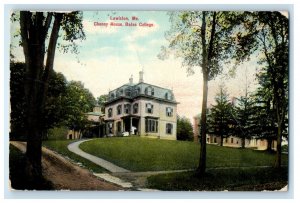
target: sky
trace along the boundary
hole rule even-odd
[[[170,26],[169,17],[165,11],[103,11],[95,12],[93,11],[83,12],[83,23],[86,40],[77,42],[80,54],[76,55],[71,53],[56,52],[54,64],[54,70],[64,74],[68,81],[73,80],[80,81],[91,91],[95,98],[108,92],[128,82],[131,75],[133,76],[133,82],[138,82],[138,72],[144,70],[144,82],[159,86],[173,90],[176,101],[179,102],[177,108],[177,112],[180,116],[184,116],[192,120],[194,116],[201,112],[202,96],[202,75],[200,67],[196,67],[194,75],[188,75],[185,67],[182,67],[182,62],[180,58],[171,57],[165,60],[160,60],[157,56],[160,52],[161,46],[168,46],[168,42],[165,38],[165,32],[169,30]],[[244,93],[247,81],[250,90],[256,88],[255,71],[258,66],[254,58],[249,61],[239,66],[236,71],[235,77],[229,77],[226,75],[227,67],[224,67],[224,74],[209,82],[208,106],[214,103],[214,98],[218,90],[220,85],[225,85],[230,97],[238,97]],[[20,62],[25,60],[22,52],[22,48],[18,46],[14,46],[12,52]],[[11,24],[11,35],[18,35],[19,24]],[[12,37],[12,43],[16,45],[19,37]],[[125,26],[126,22],[136,23],[136,26]],[[122,23],[123,26],[110,25],[113,23]]]

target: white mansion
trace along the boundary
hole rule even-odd
[[[176,140],[176,129],[177,103],[175,100],[172,90],[145,83],[143,80],[143,72],[139,71],[139,82],[134,85],[132,75],[128,82],[130,83],[125,84],[120,87],[109,92],[108,96],[108,100],[105,105],[105,115],[104,120],[106,124],[105,129],[106,133],[105,134],[109,136],[120,136],[129,134],[133,134],[141,136],[146,136],[156,138]]]

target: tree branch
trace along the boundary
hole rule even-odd
[[[55,16],[55,20],[53,26],[50,38],[48,47],[46,63],[44,72],[43,77],[42,79],[44,83],[47,83],[49,81],[50,73],[53,69],[54,59],[57,41],[63,15],[62,13],[57,13]],[[42,105],[46,104],[45,103],[47,93],[48,89],[48,85],[45,85],[43,90],[42,97]]]
[[[49,12],[51,13],[48,13],[48,14],[45,21],[44,26],[44,37],[46,38],[48,31],[49,28],[52,20],[53,13]]]

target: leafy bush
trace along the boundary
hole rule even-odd
[[[48,140],[63,140],[67,139],[68,128],[64,126],[60,127],[56,127],[48,130]]]
[[[193,140],[193,128],[191,123],[189,119],[185,117],[183,117],[177,116],[177,140]]]

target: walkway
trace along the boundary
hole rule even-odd
[[[103,159],[87,153],[83,151],[79,148],[79,145],[84,142],[89,141],[87,140],[80,140],[82,141],[75,142],[68,145],[68,147],[69,151],[70,151],[92,162],[111,172],[115,173],[119,173],[130,172],[129,170],[125,169],[114,164]]]

